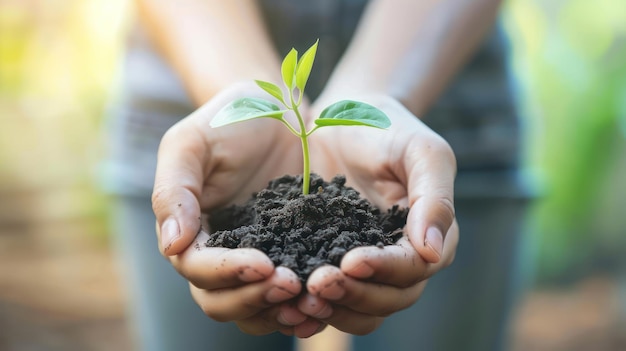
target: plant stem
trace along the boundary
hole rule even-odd
[[[308,139],[304,134],[301,138],[303,154],[303,194],[305,195],[309,194],[310,178],[310,165],[309,158]]]
[[[294,103],[293,94],[290,94],[293,111],[295,112],[300,127],[300,131],[299,136],[301,140],[303,156],[303,187],[302,189],[303,195],[309,194],[310,180],[310,164],[308,142],[308,136],[305,124],[303,119],[298,109],[299,104]]]

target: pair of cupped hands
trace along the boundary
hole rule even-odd
[[[353,249],[344,256],[339,267],[327,265],[316,269],[303,286],[294,272],[284,267],[276,267],[263,252],[253,249],[230,249],[204,246],[208,236],[207,213],[218,207],[243,202],[253,193],[265,187],[270,180],[283,174],[302,174],[302,155],[300,140],[278,121],[264,118],[213,129],[208,123],[223,106],[240,97],[269,97],[253,83],[240,83],[222,91],[193,113],[169,129],[161,141],[152,203],[157,220],[157,234],[160,251],[189,283],[192,297],[208,316],[220,322],[233,321],[247,334],[262,335],[276,331],[303,338],[314,335],[329,325],[348,333],[359,335],[370,333],[380,325],[385,317],[414,304],[423,292],[427,279],[453,262],[459,234],[454,212],[453,185],[456,172],[456,161],[449,145],[395,99],[385,95],[352,96],[348,98],[373,105],[385,112],[392,122],[389,130],[361,127],[333,127],[320,129],[309,137],[312,170],[327,179],[337,174],[346,174],[348,184],[379,207],[385,209],[397,204],[410,207],[405,234],[396,245],[380,248],[373,246]],[[314,104],[300,109],[309,126],[325,106],[341,99],[324,94]]]

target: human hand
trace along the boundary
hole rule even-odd
[[[201,218],[214,208],[244,201],[254,192],[264,187],[268,181],[280,175],[298,173],[302,161],[298,141],[279,123],[265,118],[216,129],[209,128],[209,122],[221,107],[239,97],[264,96],[262,91],[252,83],[242,83],[224,90],[203,106],[168,130],[161,141],[152,203],[157,220],[157,234],[160,251],[181,275],[189,281],[192,296],[208,316],[218,321],[235,321],[242,330],[251,334],[265,334],[278,330],[288,334],[304,335],[320,328],[321,323],[304,315],[295,308],[294,301],[288,302],[300,293],[301,285],[295,273],[283,267],[275,268],[270,259],[261,251],[250,249],[205,248],[208,233],[201,229]],[[293,331],[296,324],[299,331]]]
[[[393,123],[388,131],[363,128],[324,128],[311,136],[311,149],[312,169],[326,178],[339,173],[346,175],[348,183],[376,205],[384,209],[396,203],[410,208],[404,237],[395,246],[358,248],[346,253],[340,267],[326,266],[318,268],[307,280],[307,293],[299,299],[298,306],[303,313],[351,334],[366,334],[376,329],[386,316],[410,306],[419,298],[429,277],[450,264],[454,258],[459,232],[454,214],[453,195],[453,184],[456,171],[456,161],[449,145],[394,99],[384,96],[355,98],[384,110]]]

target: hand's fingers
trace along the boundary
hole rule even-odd
[[[422,281],[410,287],[402,288],[376,283],[366,282],[349,277],[336,267],[332,266],[324,266],[317,269],[312,273],[307,282],[307,288],[310,294],[330,301],[334,304],[341,305],[357,312],[377,316],[386,316],[406,308],[415,303],[423,291],[427,281]]]
[[[322,321],[331,325],[337,329],[350,334],[357,335],[366,335],[373,332],[381,325],[384,320],[384,317],[380,317],[367,314],[360,313],[343,306],[337,306],[332,316],[329,318]]]
[[[311,318],[309,318],[302,323],[293,328],[294,335],[299,338],[308,338],[323,331],[326,328],[327,324],[318,320]]]
[[[307,338],[320,332],[326,327],[326,324],[316,319],[308,317],[297,309],[294,301],[284,303],[279,306],[273,306],[262,312],[249,318],[242,320],[236,322],[240,329],[246,333],[253,335],[264,335],[275,331],[279,331],[284,334],[290,336],[294,335],[300,338]]]
[[[249,283],[259,281],[270,277],[274,271],[274,265],[267,255],[257,249],[229,249],[217,247],[205,247],[209,235],[203,231],[196,238],[193,245],[178,255],[169,257],[170,261],[176,270],[197,288],[212,290],[224,288],[232,288]]]
[[[429,265],[417,252],[405,236],[398,241],[395,245],[390,245],[380,248],[373,246],[360,247],[349,251],[343,258],[341,262],[341,270],[347,275],[357,279],[395,286],[401,288],[412,286],[416,283],[427,278],[427,269]]]
[[[417,251],[427,262],[436,263],[441,260],[444,249],[444,238],[455,218],[453,185],[456,172],[456,160],[451,148],[442,138],[433,133],[429,133],[428,137],[413,141],[410,146],[405,152],[404,161],[408,176],[408,189],[410,208],[406,227],[409,239]]]
[[[263,281],[252,283],[235,288],[231,288],[211,290],[200,289],[190,284],[191,293],[195,301],[210,318],[222,322],[237,320],[248,318],[273,305],[293,298],[299,294],[301,289],[301,285],[294,272],[284,267],[277,267],[271,277]]]
[[[344,306],[333,304],[322,298],[308,294],[306,294],[298,299],[298,309],[307,315],[314,316],[318,319],[342,331],[356,335],[365,335],[375,330],[382,322],[383,318],[369,314],[358,312]]]
[[[236,321],[236,323],[243,332],[253,335],[265,335],[277,331],[293,334],[293,328],[298,325],[306,321],[308,317],[297,309],[295,305],[295,301],[288,301],[279,305],[272,306],[265,310],[248,318]]]
[[[306,293],[298,299],[297,306],[300,312],[317,319],[322,320],[330,318],[334,311],[331,303],[324,299],[320,297],[313,295],[309,293]]]

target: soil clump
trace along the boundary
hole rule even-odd
[[[311,174],[310,194],[302,195],[302,176],[284,176],[270,181],[268,187],[255,194],[243,205],[234,205],[211,212],[209,222],[213,232],[205,245],[211,247],[242,248],[256,248],[266,253],[276,266],[281,265],[292,269],[304,283],[314,269],[325,264],[339,265],[344,255],[350,250],[357,247],[373,245],[379,246],[395,244],[402,235],[402,230],[406,223],[408,208],[401,208],[396,205],[386,211],[382,211],[360,196],[355,189],[345,186],[346,178],[340,175],[327,182],[315,174]]]

